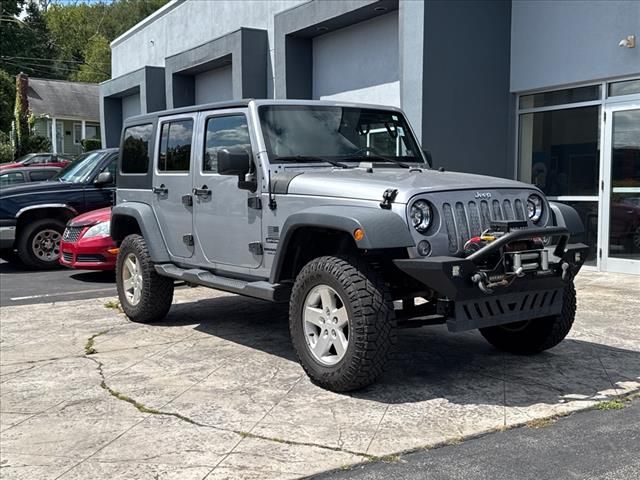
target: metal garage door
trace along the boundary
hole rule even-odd
[[[356,24],[313,38],[313,98],[327,100],[343,100],[400,106],[399,66],[398,11]]]
[[[195,76],[195,103],[198,104],[229,100],[233,99],[232,82],[232,68],[230,64],[229,66],[214,69],[203,72]]]

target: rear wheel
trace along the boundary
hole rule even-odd
[[[155,269],[143,237],[134,233],[126,237],[121,244],[116,266],[116,276],[117,290],[121,306],[124,312],[132,321],[142,323],[152,323],[162,320],[168,312],[172,303],[174,288],[174,280],[158,275]]]
[[[62,221],[55,219],[41,219],[32,222],[24,227],[19,235],[17,243],[17,251],[19,258],[24,265],[32,269],[50,269],[59,267],[60,247],[60,242],[65,225]]]
[[[486,340],[499,350],[517,354],[535,354],[554,347],[564,339],[571,329],[574,321],[576,309],[576,291],[572,281],[564,290],[563,304],[561,312],[557,315],[480,329],[480,332]]]
[[[374,382],[383,371],[396,338],[395,317],[390,293],[382,278],[372,267],[359,257],[320,257],[307,264],[297,277],[293,287],[290,305],[290,333],[299,361],[312,381],[321,387],[336,391],[347,391],[361,388]]]

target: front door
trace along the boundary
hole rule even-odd
[[[609,271],[640,274],[640,104],[629,104],[629,105],[609,107],[606,111],[606,125],[604,155],[604,171],[602,186],[603,201],[602,206],[602,215],[603,221],[601,234],[602,242],[602,258],[604,270]]]
[[[153,205],[160,229],[170,254],[175,257],[189,258],[193,255],[194,245],[192,230],[192,204],[193,200],[191,194],[192,185],[191,166],[193,162],[192,143],[193,145],[195,115],[182,115],[173,117],[165,117],[160,120],[157,131],[157,145],[154,157],[153,190]]]
[[[218,174],[217,161],[218,151],[223,148],[244,148],[250,151],[254,151],[249,133],[246,110],[242,111],[229,111],[203,112],[200,123],[203,129],[204,152],[198,165],[194,165],[194,222],[197,241],[200,245],[207,262],[237,267],[256,268],[260,266],[262,259],[260,244],[261,232],[261,211],[249,205],[249,198],[254,197],[253,193],[238,188],[238,178],[234,176],[226,176]]]

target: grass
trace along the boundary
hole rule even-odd
[[[557,419],[556,417],[548,417],[546,418],[541,418],[532,420],[526,423],[526,426],[529,428],[538,429],[547,427],[555,423]]]
[[[604,401],[597,404],[596,408],[602,411],[617,410],[625,408],[625,402],[619,399],[613,399],[615,400]]]
[[[95,347],[95,339],[99,336],[107,333],[108,331],[106,330],[95,334],[88,338],[84,348],[85,351],[85,355],[93,355],[93,354],[97,353],[97,351]]]
[[[122,313],[122,309],[120,304],[118,301],[114,300],[107,300],[109,301],[105,302],[104,307],[108,309],[112,309],[116,310],[121,313]]]

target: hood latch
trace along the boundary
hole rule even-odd
[[[383,196],[383,200],[380,204],[381,209],[391,209],[391,205],[398,193],[398,190],[396,189],[389,188],[384,191]]]

